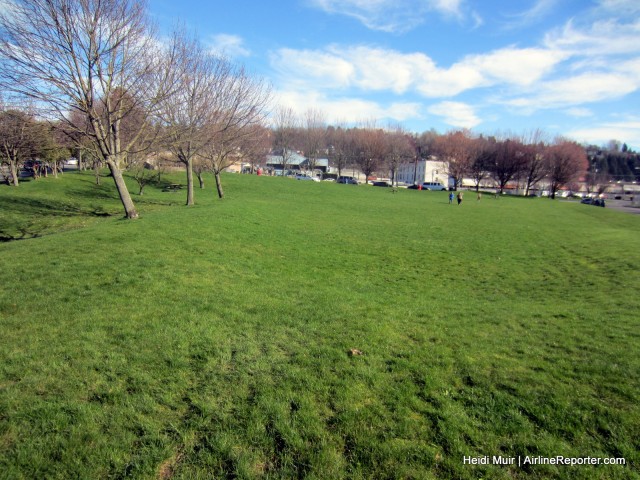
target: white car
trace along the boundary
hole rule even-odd
[[[438,182],[424,182],[422,185],[422,189],[424,190],[439,191],[443,191],[448,189],[442,184]]]
[[[72,158],[67,159],[65,163],[67,165],[78,165],[78,161],[77,159],[72,157]]]
[[[318,178],[306,175],[300,174],[299,174],[294,177],[298,180],[302,180],[318,182],[320,181]]]

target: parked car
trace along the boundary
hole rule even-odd
[[[372,183],[373,186],[384,187],[390,187],[392,186],[389,182],[385,181],[376,181]]]
[[[424,182],[422,185],[422,189],[424,190],[439,191],[443,191],[448,189],[445,186],[438,182]]]
[[[337,183],[346,184],[351,184],[358,185],[358,181],[353,177],[349,176],[340,176],[337,181]]]
[[[603,207],[605,207],[605,200],[603,199],[597,198],[587,197],[582,199],[580,203],[585,204]]]
[[[311,176],[302,174],[299,174],[295,176],[296,180],[301,180],[318,182],[321,181],[316,177]]]

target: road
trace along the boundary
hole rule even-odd
[[[632,202],[627,200],[611,200],[607,199],[605,202],[606,208],[608,208],[633,214],[640,214],[640,207],[636,207],[632,206]]]

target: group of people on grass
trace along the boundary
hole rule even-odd
[[[463,192],[458,192],[457,197],[457,203],[459,206],[462,202],[463,200]],[[454,199],[454,193],[450,191],[449,196],[449,204],[452,204]],[[477,196],[477,200],[480,201],[481,197],[481,192],[478,192]]]

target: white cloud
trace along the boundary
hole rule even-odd
[[[586,11],[569,21],[561,28],[548,32],[543,41],[543,48],[533,50],[543,52],[539,65],[541,77],[519,89],[513,89],[501,98],[493,101],[521,109],[521,113],[528,114],[540,109],[577,107],[565,113],[579,116],[585,111],[578,108],[582,105],[621,98],[640,89],[640,45],[640,21],[635,17],[618,18],[620,11],[613,13],[606,10],[615,7],[629,6],[633,3],[625,0],[602,0],[600,7]],[[545,56],[548,51],[550,64],[545,65]],[[551,62],[554,54],[558,63]],[[498,62],[504,66],[510,62]],[[511,85],[516,84],[511,76]],[[517,73],[516,69],[507,72]]]
[[[233,57],[245,57],[250,55],[251,53],[248,49],[244,47],[244,41],[240,36],[229,34],[222,34],[211,35],[208,44],[211,51]]]
[[[433,9],[443,14],[448,15],[459,17],[462,16],[462,0],[432,0],[431,4]]]
[[[541,20],[551,12],[558,2],[558,0],[537,0],[533,6],[527,10],[519,13],[507,15],[509,22],[506,26],[507,29],[521,28],[537,22]]]
[[[270,57],[271,63],[280,74],[282,82],[290,86],[298,84],[309,85],[316,84],[323,85],[327,88],[344,88],[349,86],[355,73],[355,67],[349,60],[342,58],[330,49],[326,51],[306,50],[297,50],[285,48],[271,54]]]
[[[364,46],[345,47],[330,46],[322,50],[302,50],[282,49],[271,55],[271,63],[281,75],[281,80],[285,85],[312,88],[356,88],[365,91],[389,91],[399,94],[417,92],[424,96],[433,98],[454,96],[469,89],[503,84],[508,85],[528,85],[538,81],[552,70],[565,56],[560,52],[534,48],[520,49],[512,47],[494,51],[487,54],[468,56],[447,68],[438,67],[431,58],[422,53],[404,53],[387,49]]]
[[[310,4],[328,13],[348,16],[356,19],[369,29],[393,33],[400,33],[409,31],[421,24],[430,12],[435,12],[446,17],[463,18],[465,14],[461,0],[310,0]],[[479,17],[473,11],[472,16]]]
[[[637,0],[601,0],[597,3],[599,3],[600,9],[612,13],[625,15],[640,12],[640,3],[637,2]]]
[[[626,143],[634,149],[640,148],[640,118],[619,122],[605,123],[585,128],[576,129],[566,132],[566,135],[581,142],[596,144],[604,144],[610,140],[615,139]]]
[[[640,52],[640,20],[636,19],[631,23],[624,23],[612,18],[597,21],[584,28],[576,27],[574,21],[570,21],[561,28],[547,33],[544,40],[544,45],[551,49],[563,50],[574,55],[584,56],[601,55],[607,56],[618,55]]]
[[[545,75],[551,72],[555,66],[568,56],[564,53],[558,50],[538,48],[519,48],[509,47],[491,52],[487,54],[466,57],[461,63],[481,73],[486,77],[494,81],[490,83],[503,83],[519,85],[527,85],[537,82]]]
[[[428,112],[434,115],[442,117],[444,122],[455,127],[472,128],[480,124],[481,120],[477,117],[473,108],[467,104],[459,102],[446,101],[433,105],[428,108]]]
[[[582,108],[577,107],[573,108],[569,108],[565,113],[570,116],[578,118],[592,117],[594,114],[591,110],[587,108]]]
[[[395,102],[386,106],[374,101],[348,97],[329,97],[322,92],[314,91],[295,91],[283,90],[276,93],[277,104],[289,107],[299,115],[305,112],[308,105],[312,105],[326,114],[329,122],[339,122],[356,123],[376,119],[390,119],[401,122],[410,119],[420,118],[422,106],[415,102]]]
[[[562,113],[579,119],[593,115],[585,106],[598,102],[619,99],[640,90],[640,21],[637,16],[625,16],[621,13],[633,10],[637,0],[601,0],[599,6],[582,11],[560,28],[550,31],[539,45],[520,46],[512,45],[455,59],[451,64],[439,64],[422,51],[406,52],[368,45],[332,45],[312,50],[282,49],[271,54],[271,64],[279,74],[276,84],[284,90],[302,92],[312,91],[320,92],[327,107],[339,109],[348,102],[357,114],[377,118],[390,114],[391,108],[368,100],[354,101],[356,95],[373,95],[380,92],[408,98],[416,94],[425,98],[453,100],[463,92],[486,89],[483,105],[506,106],[514,113],[528,114],[545,109],[562,109]],[[419,0],[312,0],[319,7],[329,12],[361,17],[363,22],[393,21],[412,4],[417,4]],[[464,103],[449,101],[433,105],[428,112],[444,118],[450,125],[472,127],[481,123],[472,107]],[[429,10],[455,16],[464,8],[464,0],[424,0],[413,14],[416,19]],[[532,21],[543,17],[558,4],[558,0],[535,0],[531,8],[520,15],[520,20]],[[420,116],[413,102],[402,102],[392,117]],[[344,98],[333,104],[336,95]],[[474,13],[466,12],[466,19]]]
[[[583,74],[542,83],[529,95],[505,101],[507,105],[523,108],[527,110],[533,110],[549,108],[564,107],[620,98],[638,89],[638,79],[631,78],[627,75],[616,73],[599,73],[588,72]]]

